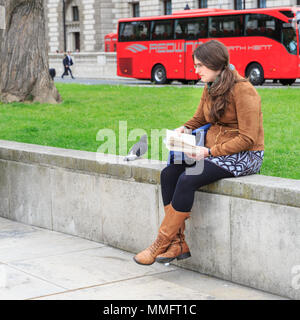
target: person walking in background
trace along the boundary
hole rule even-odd
[[[75,79],[72,74],[72,71],[70,67],[73,65],[73,60],[70,54],[70,53],[69,51],[67,55],[65,52],[63,62],[64,68],[64,72],[61,77],[62,79],[66,74],[67,76],[69,73],[69,71],[72,78],[73,79]]]
[[[232,68],[229,62],[229,54],[227,48],[220,42],[216,40],[211,40],[197,47],[193,54],[195,70],[205,84],[200,103],[193,117],[175,130],[180,134],[188,130],[196,129],[207,124],[212,124],[206,135],[205,146],[196,146],[192,153],[186,153],[189,158],[197,161],[191,165],[187,162],[173,163],[164,168],[161,173],[161,191],[165,214],[154,243],[134,257],[135,262],[142,265],[150,265],[155,262],[168,263],[175,259],[180,260],[185,259],[191,256],[190,251],[184,236],[185,222],[190,216],[194,200],[194,193],[201,187],[220,179],[255,174],[259,171],[263,161],[264,151],[264,135],[260,96],[250,82],[239,75],[237,71]],[[203,161],[203,170],[194,170],[199,160]]]

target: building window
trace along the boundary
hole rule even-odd
[[[198,6],[200,7],[198,8],[207,8],[207,0],[200,0],[197,2],[199,2]]]
[[[73,11],[73,21],[79,21],[79,11],[78,6],[74,6],[72,7]]]
[[[132,4],[133,12],[133,17],[140,17],[140,8],[139,3],[134,3]]]
[[[245,9],[245,0],[235,0],[234,3],[234,9],[237,10],[241,10]]]
[[[165,15],[169,15],[172,14],[172,1],[170,0],[166,0],[162,1],[164,2],[164,13]]]
[[[75,51],[78,52],[80,51],[80,34],[79,32],[75,32],[74,35],[74,41],[75,47]]]
[[[266,8],[266,0],[258,0],[257,3],[257,7],[260,8]]]
[[[297,0],[297,5],[300,5],[300,0]]]

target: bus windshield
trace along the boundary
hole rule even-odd
[[[297,37],[295,20],[293,18],[293,21],[289,23],[282,23],[282,42],[290,54],[297,55]]]

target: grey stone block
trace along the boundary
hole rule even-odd
[[[62,169],[52,170],[51,179],[52,201],[52,210],[53,230],[79,236],[90,240],[99,241],[103,241],[102,230],[101,204],[102,200],[101,189],[101,181],[99,177],[93,175],[83,174]]]
[[[160,184],[160,179],[161,165],[158,167],[154,165],[150,166],[148,165],[140,166],[133,164],[132,167],[132,177],[135,181],[139,182],[155,184]]]
[[[299,195],[300,191],[300,180],[281,178],[269,176],[257,175],[250,175],[248,176],[223,179],[208,185],[201,188],[201,190],[208,192],[232,196],[251,200],[255,200],[291,206],[298,207],[300,208],[300,199]]]
[[[212,275],[227,280],[231,280],[231,250],[230,227],[230,197],[210,194],[199,192],[195,192],[195,199],[190,218],[185,221],[186,227],[185,235],[192,257],[181,261],[174,260],[174,264],[206,274]]]
[[[271,205],[266,203],[232,198],[232,220],[231,224],[232,236],[232,281],[258,288],[266,291],[296,299],[300,299],[300,290],[292,287],[297,275],[293,273],[293,268],[298,266],[300,270],[300,209],[291,207],[276,205]]]
[[[50,229],[52,229],[51,212],[51,204],[50,169],[45,167],[14,162],[9,162],[8,166],[9,178],[10,200],[9,218],[15,220],[28,224]]]
[[[103,218],[103,241],[112,246],[132,252],[137,252],[146,248],[154,241],[156,235],[158,222],[157,191],[157,186],[105,178],[101,178],[101,185],[100,189],[101,197],[101,207]]]
[[[8,162],[4,160],[0,160],[0,216],[3,217],[9,217],[9,177],[8,172],[9,174],[8,166]]]

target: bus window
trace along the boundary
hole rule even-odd
[[[246,36],[262,36],[271,38],[280,41],[280,32],[278,29],[278,23],[275,22],[279,21],[279,20],[271,16],[266,15],[262,14],[248,14],[247,16],[246,14],[245,28],[245,32]]]
[[[164,40],[173,39],[173,20],[154,20],[153,22],[152,20],[151,36],[151,40]]]
[[[207,38],[207,18],[194,18],[192,19],[177,19],[175,22],[175,39],[183,39],[190,40],[202,38]]]
[[[243,17],[240,15],[235,15],[231,16],[213,16],[209,18],[209,37],[231,37],[240,36],[242,35],[243,25]]]
[[[293,11],[287,10],[280,10],[279,12],[290,18],[294,18],[294,15]]]
[[[182,23],[178,23],[178,21],[176,21],[175,24],[175,39],[185,39],[186,36],[185,31],[184,25]]]
[[[119,41],[138,41],[149,40],[149,27],[150,23],[148,21],[142,22],[144,21],[139,21],[137,22],[136,21],[132,22],[120,23]]]

